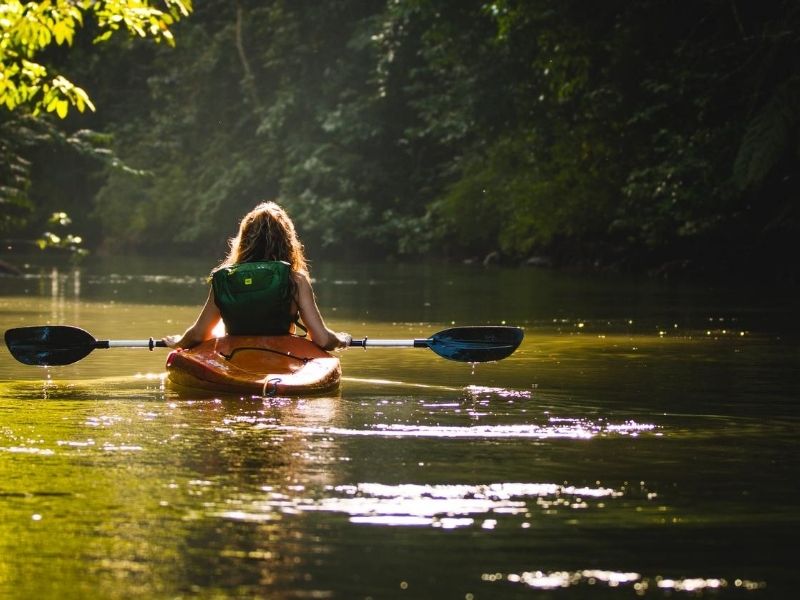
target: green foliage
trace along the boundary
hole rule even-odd
[[[82,247],[83,240],[80,236],[65,231],[72,221],[66,212],[57,212],[52,214],[48,220],[48,225],[59,233],[48,230],[44,232],[40,238],[35,241],[41,250],[50,249],[60,249],[69,251],[74,259],[79,259],[87,255],[88,251]]]
[[[488,149],[486,156],[477,156],[465,165],[463,174],[436,206],[441,216],[449,222],[449,229],[459,234],[457,240],[461,246],[485,254],[497,248],[509,256],[523,256],[538,248],[546,247],[563,238],[601,236],[604,232],[603,221],[614,205],[614,186],[603,166],[607,158],[603,148],[590,148],[587,141],[564,132],[545,153],[539,137],[531,133],[500,139]]]
[[[86,108],[95,109],[87,93],[62,75],[54,74],[39,58],[52,44],[71,46],[87,15],[93,17],[98,32],[95,42],[106,41],[116,30],[125,29],[129,34],[175,44],[170,28],[176,20],[190,13],[191,0],[162,0],[163,9],[141,0],[44,0],[40,2],[22,2],[18,0],[3,0],[0,4],[0,104],[10,111],[24,106],[36,115],[41,111],[54,112],[62,119],[66,117],[71,105],[83,112]]]
[[[793,77],[777,87],[772,95],[748,122],[734,165],[734,181],[741,190],[759,186],[770,174],[787,154],[800,155],[800,87],[800,76]]]
[[[28,194],[30,186],[30,161],[22,156],[22,148],[31,137],[33,133],[25,120],[17,118],[0,117],[0,233],[5,233],[21,225],[32,209]]]
[[[798,127],[797,64],[793,57],[800,48],[800,10],[794,5],[774,3],[762,13],[749,8],[741,15],[736,6],[696,2],[692,9],[678,14],[668,2],[653,1],[633,4],[611,2],[595,8],[589,20],[580,2],[494,2],[485,9],[497,21],[493,62],[498,70],[509,69],[507,97],[514,99],[505,122],[484,130],[480,143],[465,150],[462,171],[438,205],[451,235],[485,252],[493,247],[521,257],[530,252],[576,253],[585,260],[645,264],[684,258],[704,259],[702,246],[725,244],[711,254],[733,253],[732,247],[752,247],[762,225],[782,215],[795,214]],[[752,203],[752,195],[771,195],[769,202]]]
[[[399,0],[343,0],[320,2],[309,0],[208,0],[174,29],[182,43],[173,49],[152,45],[131,47],[117,38],[98,46],[82,46],[78,37],[62,65],[95,92],[104,112],[76,118],[76,129],[100,129],[111,134],[111,149],[128,171],[108,159],[91,177],[97,189],[88,219],[96,224],[94,243],[110,248],[221,252],[242,213],[262,199],[275,198],[287,206],[311,252],[415,256],[479,257],[496,251],[512,262],[541,254],[565,262],[641,269],[674,262],[713,261],[738,251],[737,259],[780,253],[797,234],[798,160],[800,4],[773,0],[758,5],[702,0],[678,6],[670,0],[610,1],[590,5],[579,0]]]
[[[161,0],[159,8],[155,3],[138,0],[109,1],[103,0],[44,0],[40,2],[21,2],[17,0],[0,1],[0,104],[4,106],[0,122],[0,232],[19,231],[36,212],[32,198],[37,195],[37,186],[31,183],[38,173],[32,158],[44,147],[56,148],[67,147],[71,152],[100,159],[112,169],[127,169],[107,147],[109,138],[86,128],[69,131],[58,129],[47,117],[49,112],[65,120],[72,105],[81,113],[95,108],[86,91],[59,73],[53,66],[64,54],[53,47],[71,47],[79,41],[78,31],[86,24],[96,34],[95,43],[107,40],[113,32],[124,28],[132,36],[147,37],[173,45],[174,41],[170,27],[191,10],[191,0]],[[50,164],[47,177],[39,177],[39,187],[55,190],[54,194],[40,202],[39,213],[45,213],[55,203],[74,204],[75,199],[58,197],[66,192],[53,183],[62,175],[58,164]],[[71,248],[79,255],[77,236],[46,233],[40,240],[40,245]]]
[[[141,122],[118,133],[120,153],[125,161],[153,174],[144,182],[113,173],[99,196],[95,213],[107,230],[106,242],[113,245],[154,247],[169,243],[220,249],[222,239],[232,231],[242,213],[259,200],[282,194],[304,233],[322,245],[346,235],[358,236],[361,228],[372,219],[369,194],[381,172],[369,155],[379,128],[370,124],[369,84],[357,83],[368,67],[370,49],[351,41],[363,21],[354,21],[346,2],[333,11],[315,10],[291,2],[252,7],[219,2],[196,16],[203,26],[181,33],[183,44],[167,59],[159,52],[154,59],[160,75],[148,78],[150,104],[173,108],[141,115]],[[315,35],[311,44],[298,40],[305,30],[320,32],[329,28],[337,34]],[[128,227],[130,212],[141,216],[147,227]],[[340,58],[335,70],[318,56],[335,57],[344,53],[350,58]]]
[[[109,148],[111,137],[88,129],[80,129],[67,133],[57,126],[54,120],[30,115],[23,112],[0,113],[0,233],[4,235],[14,232],[16,236],[38,235],[39,229],[54,211],[61,212],[65,210],[86,214],[87,199],[79,197],[77,182],[81,180],[80,171],[104,166],[113,171],[138,173],[123,163]]]

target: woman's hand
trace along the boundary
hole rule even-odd
[[[336,348],[348,348],[352,340],[352,336],[348,333],[344,332],[336,332],[335,336],[338,342]]]
[[[173,335],[162,337],[162,341],[170,348],[178,348],[182,337],[184,337],[180,334],[175,334]]]

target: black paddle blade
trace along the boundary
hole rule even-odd
[[[45,366],[56,366],[72,364],[88,355],[96,347],[96,341],[87,331],[74,327],[53,325],[16,328],[10,329],[5,332],[5,342],[13,357],[20,362],[28,365]]]
[[[428,341],[428,347],[441,357],[451,360],[463,362],[478,362],[499,361],[511,355],[521,343],[525,335],[522,328],[502,326],[476,326],[474,327],[458,327],[442,331],[433,335]]]

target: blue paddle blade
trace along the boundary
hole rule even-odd
[[[520,345],[524,337],[522,328],[502,326],[475,326],[473,327],[459,327],[445,330],[435,334],[426,341],[428,347],[439,356],[451,360],[463,362],[478,362],[499,361],[511,355]]]
[[[68,326],[37,326],[8,329],[5,333],[5,341],[8,348],[14,358],[23,364],[39,366],[57,366],[71,364],[83,358],[98,346],[98,342],[89,333],[82,329]]]

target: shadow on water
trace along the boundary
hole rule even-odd
[[[496,598],[645,596],[788,597],[796,587],[790,548],[797,525],[798,345],[791,303],[708,289],[563,276],[548,272],[411,265],[320,265],[314,268],[319,299],[331,326],[371,337],[422,337],[453,324],[509,323],[525,326],[527,339],[514,355],[498,363],[471,365],[440,360],[427,350],[349,350],[340,354],[345,375],[338,394],[306,399],[211,397],[180,393],[163,382],[165,351],[99,350],[73,366],[45,369],[18,366],[7,353],[0,361],[0,595],[11,597],[334,597]],[[22,278],[0,278],[0,318],[4,327],[58,322],[82,326],[100,338],[136,339],[179,331],[193,319],[205,295],[204,266],[189,262],[164,268],[131,259],[124,264],[98,261],[77,270],[29,267]]]

